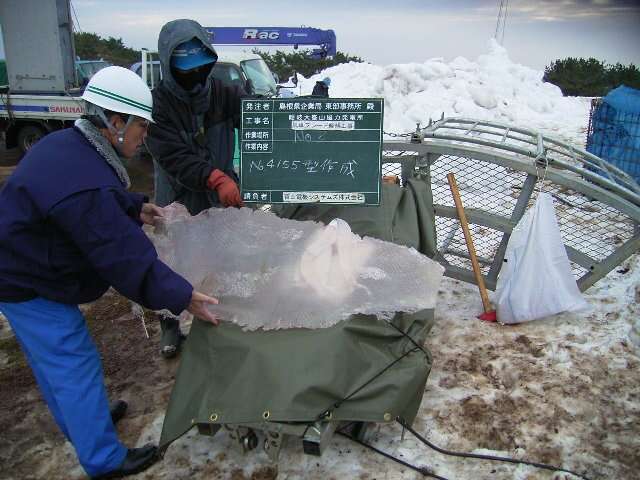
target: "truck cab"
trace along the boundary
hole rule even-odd
[[[220,79],[223,83],[240,85],[251,94],[271,97],[277,95],[277,79],[262,58],[258,55],[253,53],[240,52],[238,53],[224,53],[220,54],[218,61],[214,67],[213,72],[214,77]],[[246,88],[248,84],[251,88]]]
[[[248,93],[269,97],[277,95],[276,78],[262,58],[257,54],[245,52],[218,52],[218,60],[213,69],[213,76],[226,84],[240,86],[246,90],[251,89]],[[153,58],[157,55],[144,50],[142,61],[133,65],[129,68],[139,75],[146,81],[150,88],[154,88],[162,78],[162,74],[159,60]],[[146,64],[146,69],[142,66]]]
[[[76,73],[78,80],[78,84],[85,87],[93,75],[102,69],[113,65],[107,61],[103,59],[95,60],[82,60],[78,59],[75,61]]]

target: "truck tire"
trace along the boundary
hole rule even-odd
[[[17,135],[17,142],[19,148],[23,154],[27,152],[31,147],[47,133],[45,129],[37,125],[29,124],[31,125],[26,125],[20,128]]]

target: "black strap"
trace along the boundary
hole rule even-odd
[[[559,471],[571,474],[584,479],[585,480],[591,480],[583,474],[580,474],[574,471],[551,465],[514,459],[506,457],[500,457],[496,456],[449,451],[436,446],[418,433],[401,417],[397,417],[396,420],[402,427],[406,429],[425,445],[442,454],[464,458],[472,458],[493,461],[498,461],[516,464],[522,464],[552,471]]]
[[[405,332],[390,321],[386,320],[384,320],[386,323],[396,330],[402,335],[408,339],[415,347],[419,349],[428,357],[431,355],[426,351],[424,347],[420,345],[406,332]]]
[[[382,369],[348,395],[336,402],[317,416],[317,420],[321,420],[325,419],[330,415],[332,411],[340,407],[343,403],[351,398],[375,380],[386,372],[392,367],[410,354],[420,350],[424,353],[427,358],[429,358],[428,352],[411,337],[405,332],[396,326],[390,321],[385,320],[386,323],[391,326],[412,342],[415,347],[407,351],[399,357],[397,358]]]
[[[439,476],[431,471],[428,467],[421,467],[413,465],[378,449],[377,448],[341,431],[337,431],[338,434],[351,440],[389,459],[406,467],[416,471],[420,473],[424,476],[434,478],[438,480],[448,480],[447,478]]]

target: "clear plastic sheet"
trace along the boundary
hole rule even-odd
[[[437,263],[413,249],[367,237],[363,238],[352,233],[347,223],[337,219],[326,226],[319,223],[282,219],[270,213],[246,208],[210,209],[192,217],[182,205],[173,204],[166,208],[166,217],[150,236],[162,260],[192,283],[196,289],[219,299],[220,305],[210,307],[223,320],[237,323],[246,329],[319,328],[328,327],[357,313],[374,314],[387,319],[397,311],[410,312],[435,307],[437,293],[444,269]]]

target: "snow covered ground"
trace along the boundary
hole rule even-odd
[[[583,473],[592,479],[635,479],[639,466],[640,362],[627,341],[630,320],[640,317],[640,262],[636,256],[626,274],[612,273],[586,295],[593,311],[586,315],[564,315],[516,326],[483,323],[475,318],[482,308],[476,287],[446,278],[441,288],[436,324],[426,343],[433,355],[433,367],[414,428],[438,446],[459,451],[499,455],[552,464]],[[258,449],[245,455],[225,431],[212,438],[199,435],[193,430],[169,448],[163,462],[141,478],[234,478],[269,478],[274,471],[266,455]],[[418,479],[422,476],[340,437],[335,437],[331,446],[321,458],[304,455],[300,444],[291,442],[283,446],[277,471],[281,479]],[[402,441],[400,427],[394,424],[377,424],[368,440],[378,448],[415,465],[430,467],[437,474],[452,480],[496,479],[501,480],[569,479],[574,477],[523,466],[447,457],[428,449],[407,433]],[[160,414],[141,436],[139,443],[158,440],[163,418]]]

